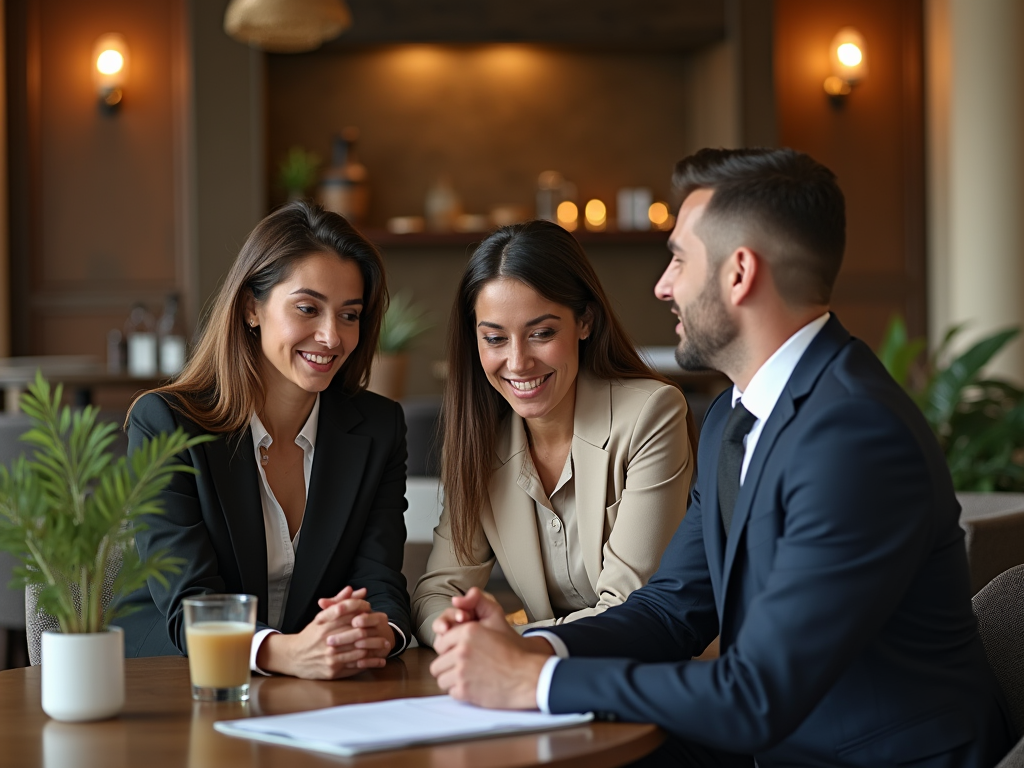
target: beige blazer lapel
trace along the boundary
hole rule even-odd
[[[595,592],[599,575],[603,568],[603,549],[609,463],[609,456],[606,450],[610,436],[612,415],[610,385],[608,381],[590,377],[581,373],[577,380],[577,385],[572,448],[578,534],[588,577]]]
[[[503,552],[494,549],[505,576],[521,597],[530,621],[554,618],[547,591],[533,499],[518,484],[527,448],[525,428],[520,417],[511,412],[498,439],[497,450],[499,465],[492,474],[489,486],[490,521],[486,512],[482,515],[482,524],[491,542],[500,541]],[[494,527],[495,537],[486,530],[489,523]]]

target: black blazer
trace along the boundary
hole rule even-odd
[[[406,432],[402,408],[395,402],[365,391],[352,396],[330,389],[321,393],[317,438],[301,534],[281,628],[286,634],[300,631],[318,613],[317,598],[335,595],[345,585],[368,588],[367,599],[375,611],[381,611],[412,640],[407,584],[401,572],[405,540]],[[180,573],[169,577],[169,589],[154,580],[127,599],[137,610],[115,622],[125,629],[126,656],[166,655],[186,651],[182,598],[207,593],[248,593],[259,597],[257,630],[267,627],[267,551],[257,469],[253,455],[251,429],[240,435],[224,436],[192,448],[180,458],[199,474],[176,473],[162,495],[165,514],[146,517],[135,537],[141,558],[161,548],[186,560]],[[194,436],[204,431],[169,405],[163,396],[152,393],[141,398],[132,411],[128,428],[129,454],[147,437],[181,427]]]
[[[550,629],[565,641],[572,656],[556,666],[548,700],[553,713],[599,710],[631,721],[654,722],[677,736],[724,751],[755,755],[761,768],[835,765],[877,768],[907,763],[922,768],[988,768],[1014,743],[1013,727],[985,655],[971,606],[967,561],[957,503],[943,455],[917,407],[894,382],[868,347],[849,336],[833,315],[804,353],[761,432],[738,496],[728,538],[720,520],[716,470],[723,431],[731,408],[730,389],[710,408],[700,435],[698,475],[689,510],[649,583],[603,614]],[[689,661],[720,633],[721,657],[710,663]]]

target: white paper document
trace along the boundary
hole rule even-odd
[[[445,695],[341,706],[299,713],[215,722],[214,728],[224,734],[341,755],[348,755],[417,745],[560,728],[591,721],[593,714],[548,715],[537,712],[490,710],[459,702]]]

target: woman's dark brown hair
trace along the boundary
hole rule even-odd
[[[341,216],[302,200],[286,204],[263,219],[250,234],[210,306],[199,342],[180,376],[172,383],[153,391],[174,395],[168,402],[206,431],[221,433],[240,433],[249,423],[252,413],[262,410],[266,394],[259,372],[261,349],[258,329],[250,329],[245,320],[246,307],[250,297],[261,303],[275,286],[286,279],[301,260],[315,253],[331,254],[357,264],[363,279],[363,306],[359,320],[360,339],[330,384],[352,394],[366,386],[388,299],[383,263],[378,251]]]
[[[463,563],[473,563],[472,543],[479,526],[479,511],[487,499],[494,458],[494,447],[500,424],[512,408],[488,381],[479,360],[475,314],[476,299],[484,285],[497,278],[517,279],[548,300],[570,308],[577,320],[589,312],[592,319],[591,334],[579,343],[579,370],[601,379],[645,378],[672,383],[649,368],[644,362],[618,320],[587,257],[575,238],[562,227],[546,221],[534,221],[500,228],[485,239],[474,252],[461,279],[449,321],[447,357],[448,374],[443,401],[442,483],[456,557]],[[687,422],[691,448],[695,455],[695,427],[688,413]]]

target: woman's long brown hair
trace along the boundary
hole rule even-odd
[[[487,502],[489,481],[494,467],[494,447],[500,423],[512,409],[488,381],[480,363],[476,335],[475,304],[482,287],[495,278],[517,279],[548,300],[570,308],[577,320],[589,310],[593,319],[590,337],[579,342],[579,370],[601,379],[647,378],[674,384],[650,369],[641,357],[616,316],[596,274],[577,240],[562,227],[543,220],[501,227],[482,242],[472,256],[461,279],[449,321],[447,355],[448,375],[443,398],[441,425],[443,429],[441,476],[455,553],[461,563],[474,563],[473,542],[479,527],[479,510]],[[696,429],[691,415],[687,413],[687,427],[692,455],[696,457]]]
[[[152,391],[172,395],[167,402],[206,431],[217,433],[240,433],[248,426],[252,413],[262,409],[266,394],[259,372],[261,349],[258,329],[250,329],[244,320],[248,300],[264,301],[273,287],[287,278],[299,260],[316,253],[332,254],[358,265],[364,283],[359,342],[329,385],[353,394],[366,386],[388,299],[383,263],[378,250],[341,216],[302,200],[284,205],[262,220],[248,237],[211,304],[200,339],[180,376],[172,383]]]

